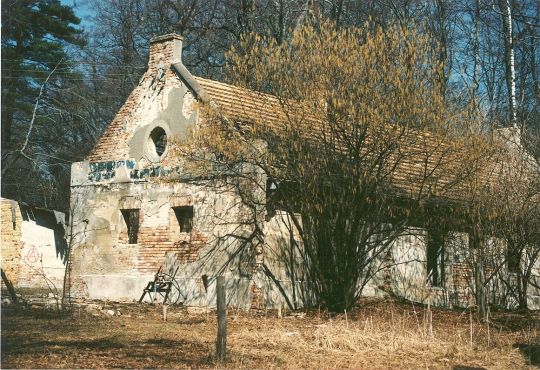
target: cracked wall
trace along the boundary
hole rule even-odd
[[[208,297],[201,284],[203,275],[213,277],[222,272],[238,285],[231,294],[238,296],[238,291],[246,291],[250,278],[236,275],[236,252],[239,247],[234,237],[227,237],[228,233],[240,234],[250,232],[242,229],[242,207],[233,192],[209,192],[205,187],[187,182],[164,183],[145,180],[136,180],[132,182],[110,183],[90,183],[73,185],[72,204],[76,205],[74,223],[74,247],[72,257],[72,296],[132,300],[138,299],[147,283],[164,263],[166,255],[172,254],[179,269],[176,277],[188,294],[186,303],[199,305],[212,300],[211,293]],[[120,209],[140,209],[140,221],[137,244],[128,244],[127,227]],[[189,233],[181,231],[172,207],[192,205],[194,209],[193,228]],[[233,297],[231,302],[238,299]]]

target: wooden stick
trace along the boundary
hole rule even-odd
[[[7,289],[13,303],[16,304],[18,303],[17,295],[11,282],[7,277],[3,270],[3,269],[0,268],[1,276],[2,280],[4,283]]]
[[[487,307],[486,318],[487,333],[488,339],[488,348],[490,345],[490,333],[489,318],[490,310],[489,306]]]
[[[225,290],[225,279],[222,275],[217,278],[217,307],[218,325],[216,345],[216,353],[217,359],[221,362],[225,360],[226,354],[227,323],[226,301]]]
[[[472,308],[470,308],[470,346],[472,349],[473,335],[473,330],[472,313]]]
[[[165,321],[166,323],[167,319],[167,312],[168,306],[165,304],[163,304],[163,321]]]
[[[418,330],[419,333],[421,333],[421,331],[420,327],[417,313],[414,306],[414,304],[411,300],[411,302],[415,316]]]
[[[428,333],[429,337],[433,337],[432,318],[431,304],[431,300],[429,297],[428,299],[428,306],[427,313],[428,329]]]

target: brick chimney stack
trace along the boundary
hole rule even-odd
[[[158,81],[166,81],[169,77],[173,78],[178,76],[198,98],[204,102],[208,102],[209,100],[207,95],[196,80],[182,63],[182,45],[183,37],[177,34],[174,33],[155,37],[150,40],[150,51],[147,74],[151,76],[157,76]]]
[[[177,34],[173,33],[155,37],[150,40],[150,47],[148,67],[148,72],[154,74],[158,69],[162,68],[166,71],[170,71],[170,66],[174,63],[181,61],[182,49],[182,45],[183,37]]]

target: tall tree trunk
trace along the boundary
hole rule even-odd
[[[512,127],[517,128],[516,101],[515,69],[514,47],[512,27],[512,16],[510,4],[510,0],[499,0],[499,7],[503,17],[503,33],[505,48],[505,59],[506,81],[508,94],[509,114],[509,120]]]
[[[474,7],[474,32],[473,55],[473,89],[472,93],[473,107],[474,112],[476,113],[480,111],[479,100],[479,77],[480,57],[479,53],[480,37],[480,5],[479,0],[475,0]]]
[[[438,57],[441,70],[440,71],[441,94],[444,99],[446,98],[447,83],[449,76],[446,75],[447,67],[448,48],[447,37],[448,37],[447,32],[446,25],[448,13],[448,5],[445,0],[437,0],[436,6],[437,10],[437,14],[438,30],[439,34],[438,39],[439,43],[438,48]]]
[[[481,319],[486,318],[486,292],[485,285],[484,262],[484,244],[483,239],[477,229],[472,232],[470,236],[470,247],[474,252],[475,290],[475,294],[476,304],[478,308],[478,314]]]
[[[538,74],[538,62],[539,62],[536,58],[537,51],[536,46],[537,39],[540,35],[536,33],[540,28],[540,0],[536,7],[536,15],[535,20],[533,24],[527,26],[530,46],[529,48],[531,57],[530,62],[530,66],[531,74],[533,81],[533,91],[536,102],[540,107],[540,82]]]
[[[486,291],[484,281],[484,271],[483,254],[479,249],[476,264],[476,275],[475,279],[476,285],[476,300],[478,308],[478,314],[481,319],[485,318],[487,310],[486,309]]]
[[[11,139],[13,115],[13,111],[12,107],[15,103],[11,99],[3,99],[3,103],[5,108],[2,110],[1,133],[1,144],[3,150],[11,149],[12,140]],[[9,102],[5,101],[8,100]]]
[[[519,309],[525,310],[528,309],[527,291],[528,286],[528,282],[531,276],[527,276],[527,273],[523,271],[519,271],[517,275],[518,285],[518,299]]]

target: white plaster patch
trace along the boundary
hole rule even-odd
[[[187,119],[189,119],[193,113],[193,110],[194,98],[191,92],[187,91],[184,95],[183,100],[182,112],[183,116]]]
[[[143,226],[164,226],[168,225],[169,209],[170,208],[166,197],[162,197],[159,201],[157,200],[151,200],[147,202],[143,203],[143,210],[145,215],[143,219]]]
[[[54,245],[54,230],[41,226],[37,225],[34,221],[24,221],[21,225],[21,242],[26,243],[30,245]]]
[[[24,285],[33,286],[46,286],[46,278],[55,285],[60,284],[63,280],[65,267],[62,261],[61,257],[56,249],[55,239],[53,230],[36,224],[34,221],[24,221],[21,225],[21,265],[22,269],[29,269],[28,272],[34,275],[31,281],[27,281]]]

